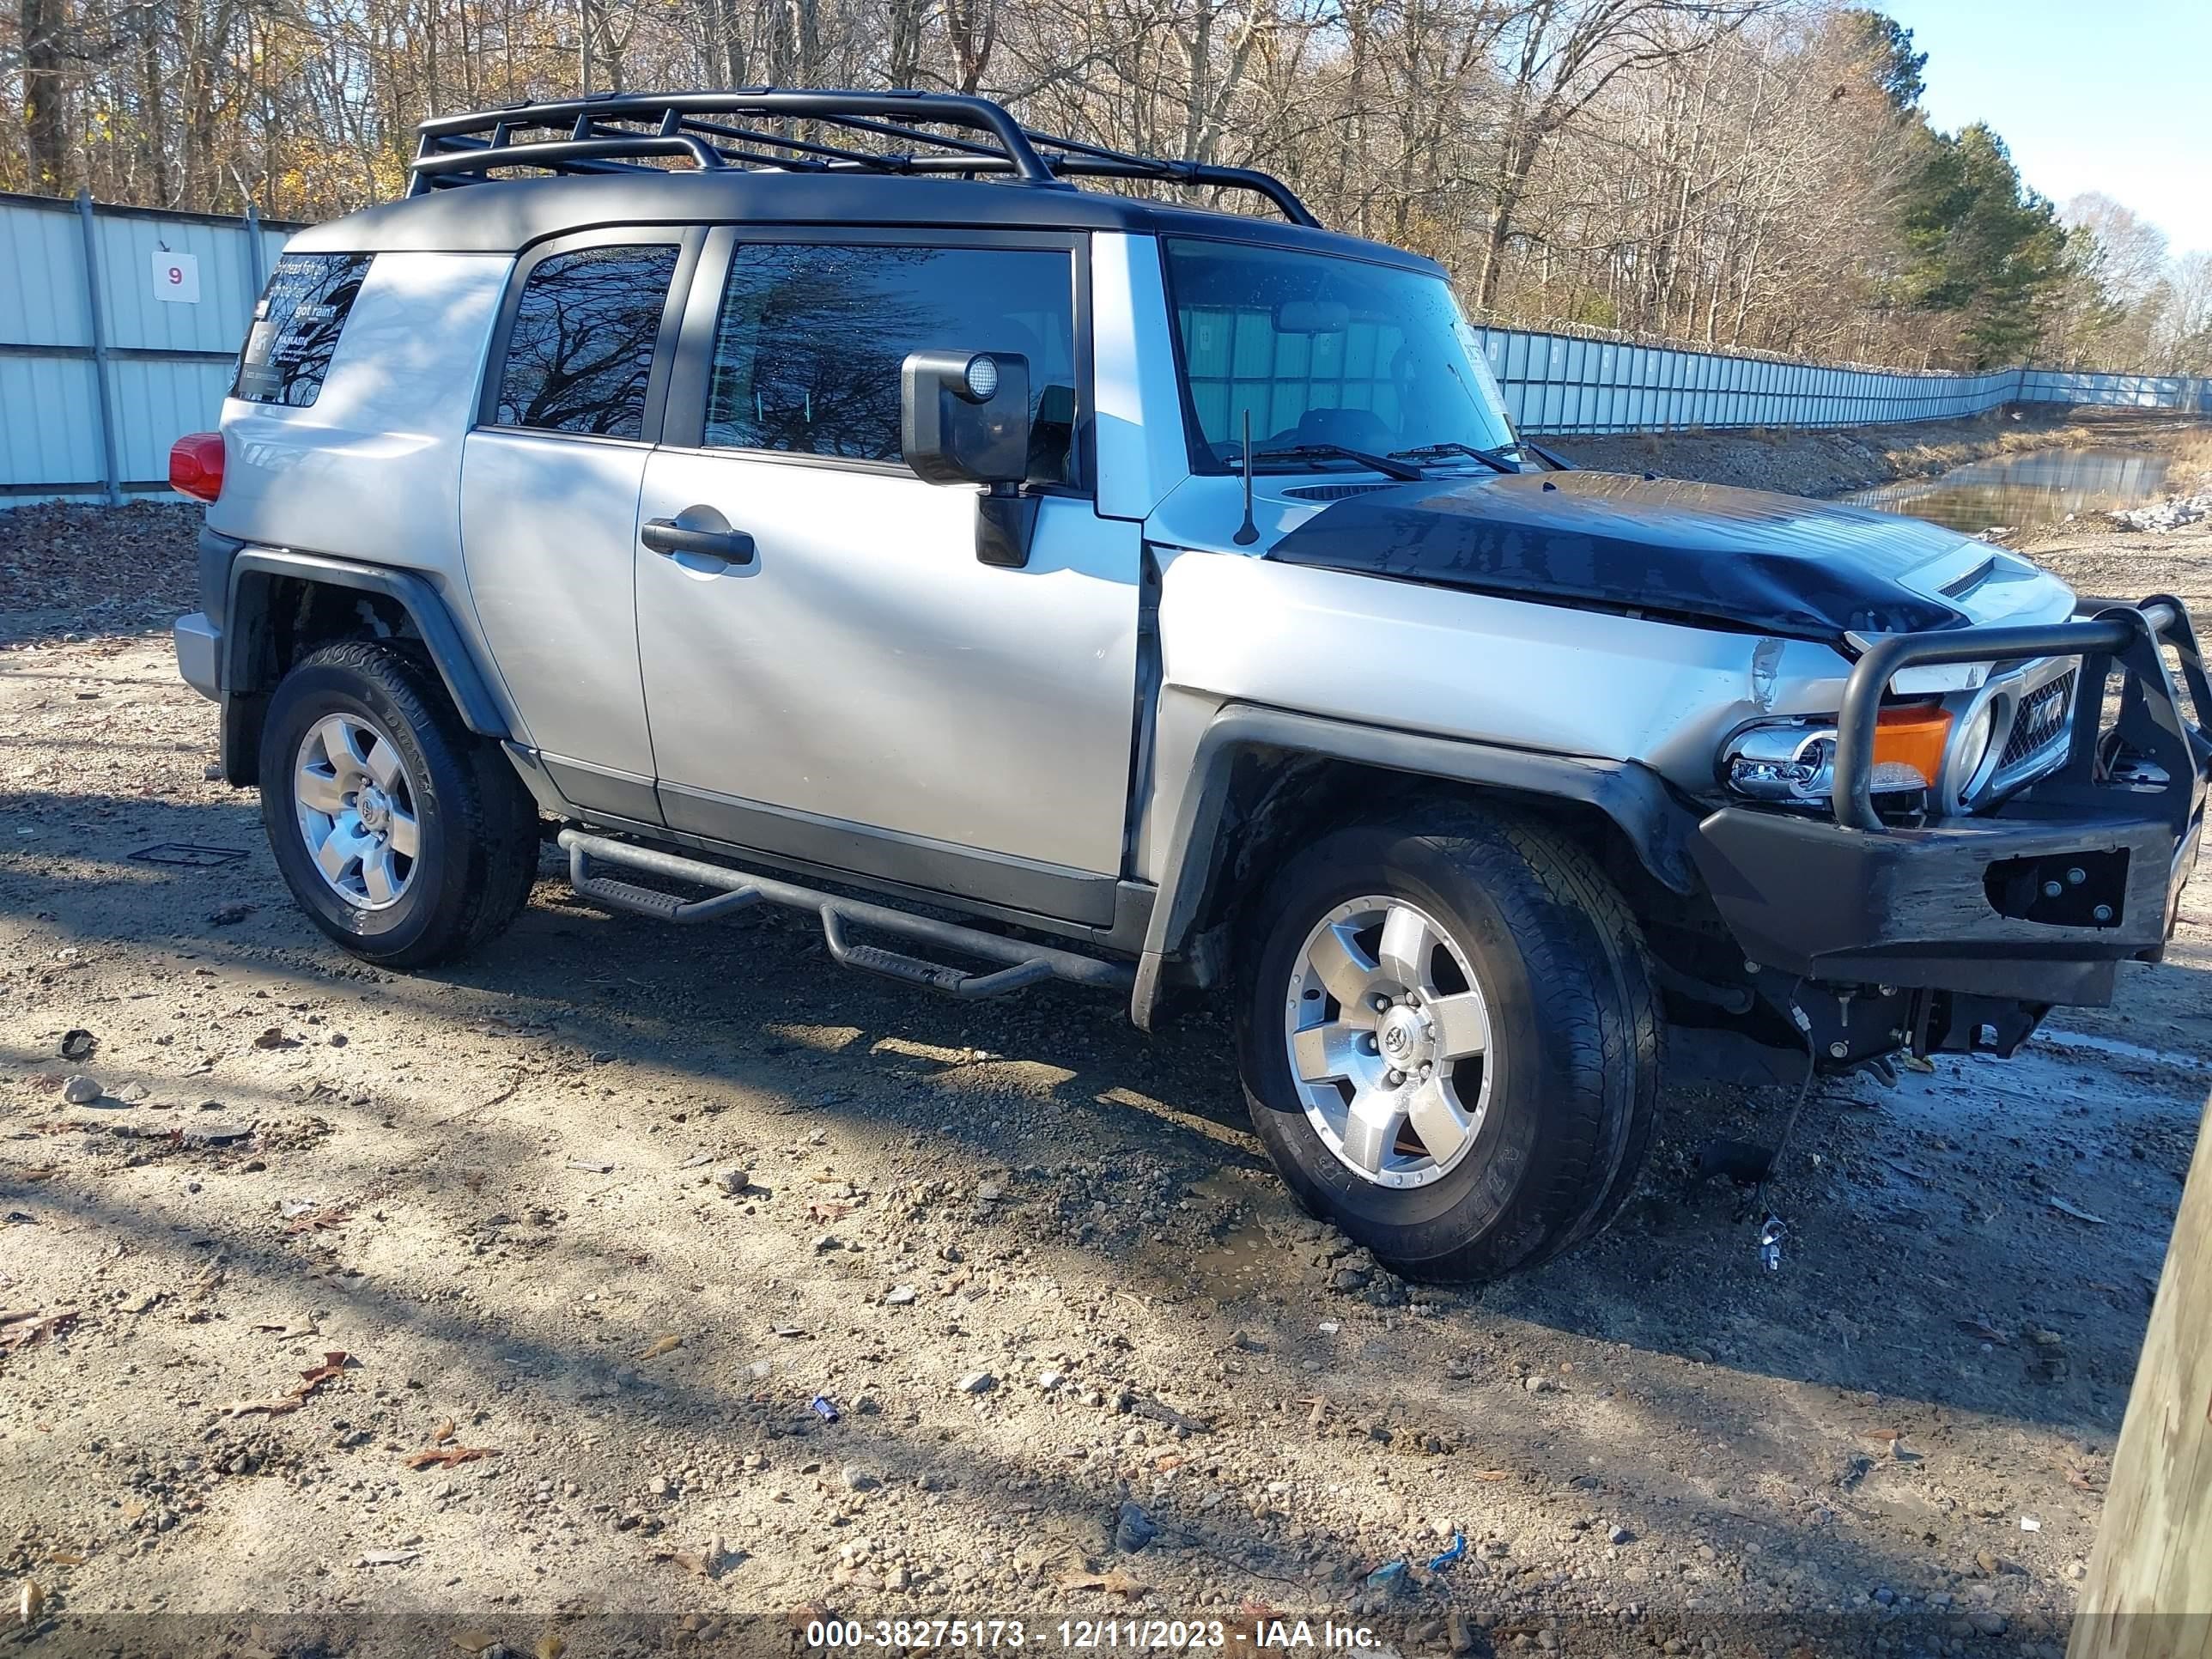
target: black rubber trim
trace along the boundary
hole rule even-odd
[[[1260,707],[1231,704],[1216,714],[1197,745],[1165,861],[1164,878],[1150,918],[1132,1002],[1133,1023],[1149,1031],[1165,960],[1185,946],[1205,899],[1214,867],[1235,761],[1255,749],[1347,759],[1414,775],[1481,785],[1596,807],[1622,830],[1652,876],[1674,892],[1695,891],[1697,878],[1688,851],[1696,814],[1677,802],[1658,775],[1636,763],[1559,756],[1365,726]]]
[[[197,577],[202,611],[219,634],[224,629],[230,595],[232,568],[235,558],[246,544],[241,539],[221,535],[203,524],[198,532],[197,544]]]
[[[510,735],[507,722],[438,590],[421,574],[314,555],[252,548],[233,558],[226,607],[224,686],[232,696],[263,690],[256,656],[270,622],[265,610],[267,582],[254,578],[289,578],[380,595],[398,603],[411,618],[455,708],[471,732],[502,740]]]

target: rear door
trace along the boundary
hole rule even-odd
[[[749,560],[643,553],[637,568],[640,639],[665,819],[672,827],[811,862],[1061,919],[1110,921],[1124,848],[1139,624],[1139,526],[1099,516],[1085,473],[1089,356],[1082,237],[1059,234],[747,230],[714,233],[688,315],[664,443],[648,461],[638,519],[721,526],[753,538]],[[1031,558],[1024,569],[977,562],[975,490],[923,483],[899,459],[899,366],[920,349],[1018,352],[1030,359],[1034,435],[1030,489],[1041,499]]]
[[[477,424],[465,441],[461,496],[462,539],[471,598],[507,692],[556,784],[572,803],[650,822],[659,817],[638,653],[635,593],[636,504],[648,452],[657,436],[681,301],[702,233],[657,230],[596,231],[539,244],[521,256],[495,331]]]

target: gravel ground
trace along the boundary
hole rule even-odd
[[[1058,988],[972,1008],[836,969],[811,928],[781,915],[682,935],[572,903],[552,863],[516,929],[465,968],[408,978],[364,968],[325,943],[290,905],[266,853],[254,799],[209,781],[213,710],[176,681],[166,641],[127,624],[186,600],[191,520],[181,508],[1,514],[0,920],[0,1574],[37,1588],[38,1651],[188,1630],[193,1651],[406,1650],[599,1655],[732,1633],[763,1652],[813,1616],[993,1616],[1061,1617],[1222,1620],[1227,1648],[1277,1612],[1370,1627],[1402,1651],[2058,1653],[2093,1536],[2133,1364],[2212,1073],[2212,872],[2197,878],[2168,963],[2126,970],[2118,1007],[2061,1017],[2029,1054],[1819,1090],[1768,1202],[1789,1227],[1780,1272],[1759,1266],[1759,1210],[1689,1174],[1704,1138],[1772,1127],[1777,1093],[1674,1089],[1644,1188],[1606,1237],[1545,1269],[1477,1292],[1406,1286],[1289,1204],[1244,1126],[1218,1020],[1144,1039],[1109,1001]],[[2208,593],[2212,521],[2145,533],[2070,527],[2048,556],[2086,586]],[[183,844],[241,854],[198,866],[139,856]]]

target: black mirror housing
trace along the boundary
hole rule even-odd
[[[904,460],[924,481],[941,484],[1018,485],[1026,479],[1030,458],[1029,360],[1021,354],[927,351],[910,354],[902,362],[901,375],[902,450]]]

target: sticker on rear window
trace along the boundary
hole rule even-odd
[[[234,395],[245,400],[295,407],[313,405],[329,369],[343,325],[372,259],[368,254],[288,254],[280,258],[259,304],[242,353]]]

